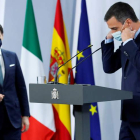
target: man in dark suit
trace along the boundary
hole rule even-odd
[[[3,29],[1,25],[0,26],[0,140],[20,140],[21,138],[21,132],[24,132],[28,130],[29,126],[29,117],[30,115],[29,110],[29,106],[28,101],[26,88],[23,76],[19,62],[16,54],[12,52],[1,49],[2,42],[3,36]]]
[[[113,73],[119,69],[122,68],[122,90],[131,91],[133,92],[133,99],[131,100],[126,100],[122,101],[121,108],[121,118],[122,122],[121,126],[119,139],[122,140],[140,140],[140,22],[137,17],[132,7],[126,3],[118,2],[111,6],[107,12],[104,18],[108,26],[111,30],[108,34],[105,39],[101,44],[102,48],[102,56],[103,68],[106,73]],[[114,44],[113,39],[115,39],[122,42],[121,46],[115,51],[114,50]]]

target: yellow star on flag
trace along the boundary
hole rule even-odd
[[[80,54],[77,55],[78,59],[78,61],[82,58],[84,57],[83,53],[84,52],[79,53],[80,51],[78,51],[76,52]]]
[[[89,110],[92,114],[92,117],[96,112],[97,114],[96,105],[95,107],[92,105],[91,104],[91,109]]]

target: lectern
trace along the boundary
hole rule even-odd
[[[37,103],[41,103],[60,104],[70,104],[75,105],[75,122],[76,140],[90,140],[90,118],[89,107],[91,103],[96,102],[109,101],[118,100],[133,99],[132,92],[119,90],[102,87],[97,86],[83,85],[71,85],[51,84],[30,84],[29,87],[29,98],[30,102]]]

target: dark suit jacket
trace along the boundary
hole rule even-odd
[[[24,116],[30,116],[29,110],[29,106],[28,101],[26,88],[23,75],[21,69],[17,56],[15,53],[8,51],[2,49],[2,53],[4,61],[5,69],[5,76],[3,84],[3,88],[1,85],[0,88],[0,93],[5,95],[4,99],[0,104],[0,126],[2,126],[2,118],[3,120],[2,113],[2,104],[3,106],[3,103],[6,108],[10,121],[15,128],[17,128],[21,127],[21,117]],[[15,66],[10,67],[11,64],[15,64]]]
[[[123,46],[122,44],[114,53],[114,42],[107,44],[105,44],[104,40],[101,44],[102,48],[102,56],[103,68],[106,73],[113,73],[119,69],[122,68],[122,87],[121,85],[122,90],[131,91],[133,92],[133,99],[131,100],[123,100],[121,106],[121,119],[125,121],[134,122],[140,122],[140,33],[135,40],[130,41]]]

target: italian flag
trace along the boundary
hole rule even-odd
[[[32,83],[37,83],[37,76],[45,76],[43,65],[43,62],[41,53],[39,41],[37,31],[35,19],[32,2],[31,0],[27,0],[26,14],[25,19],[24,31],[22,48],[21,55],[21,65],[25,80],[28,92],[29,94],[29,84]],[[50,140],[52,137],[55,131],[55,127],[54,120],[52,105],[51,104],[31,103],[30,104],[30,111],[31,115],[30,120],[30,127],[28,131],[22,134],[22,140]]]

